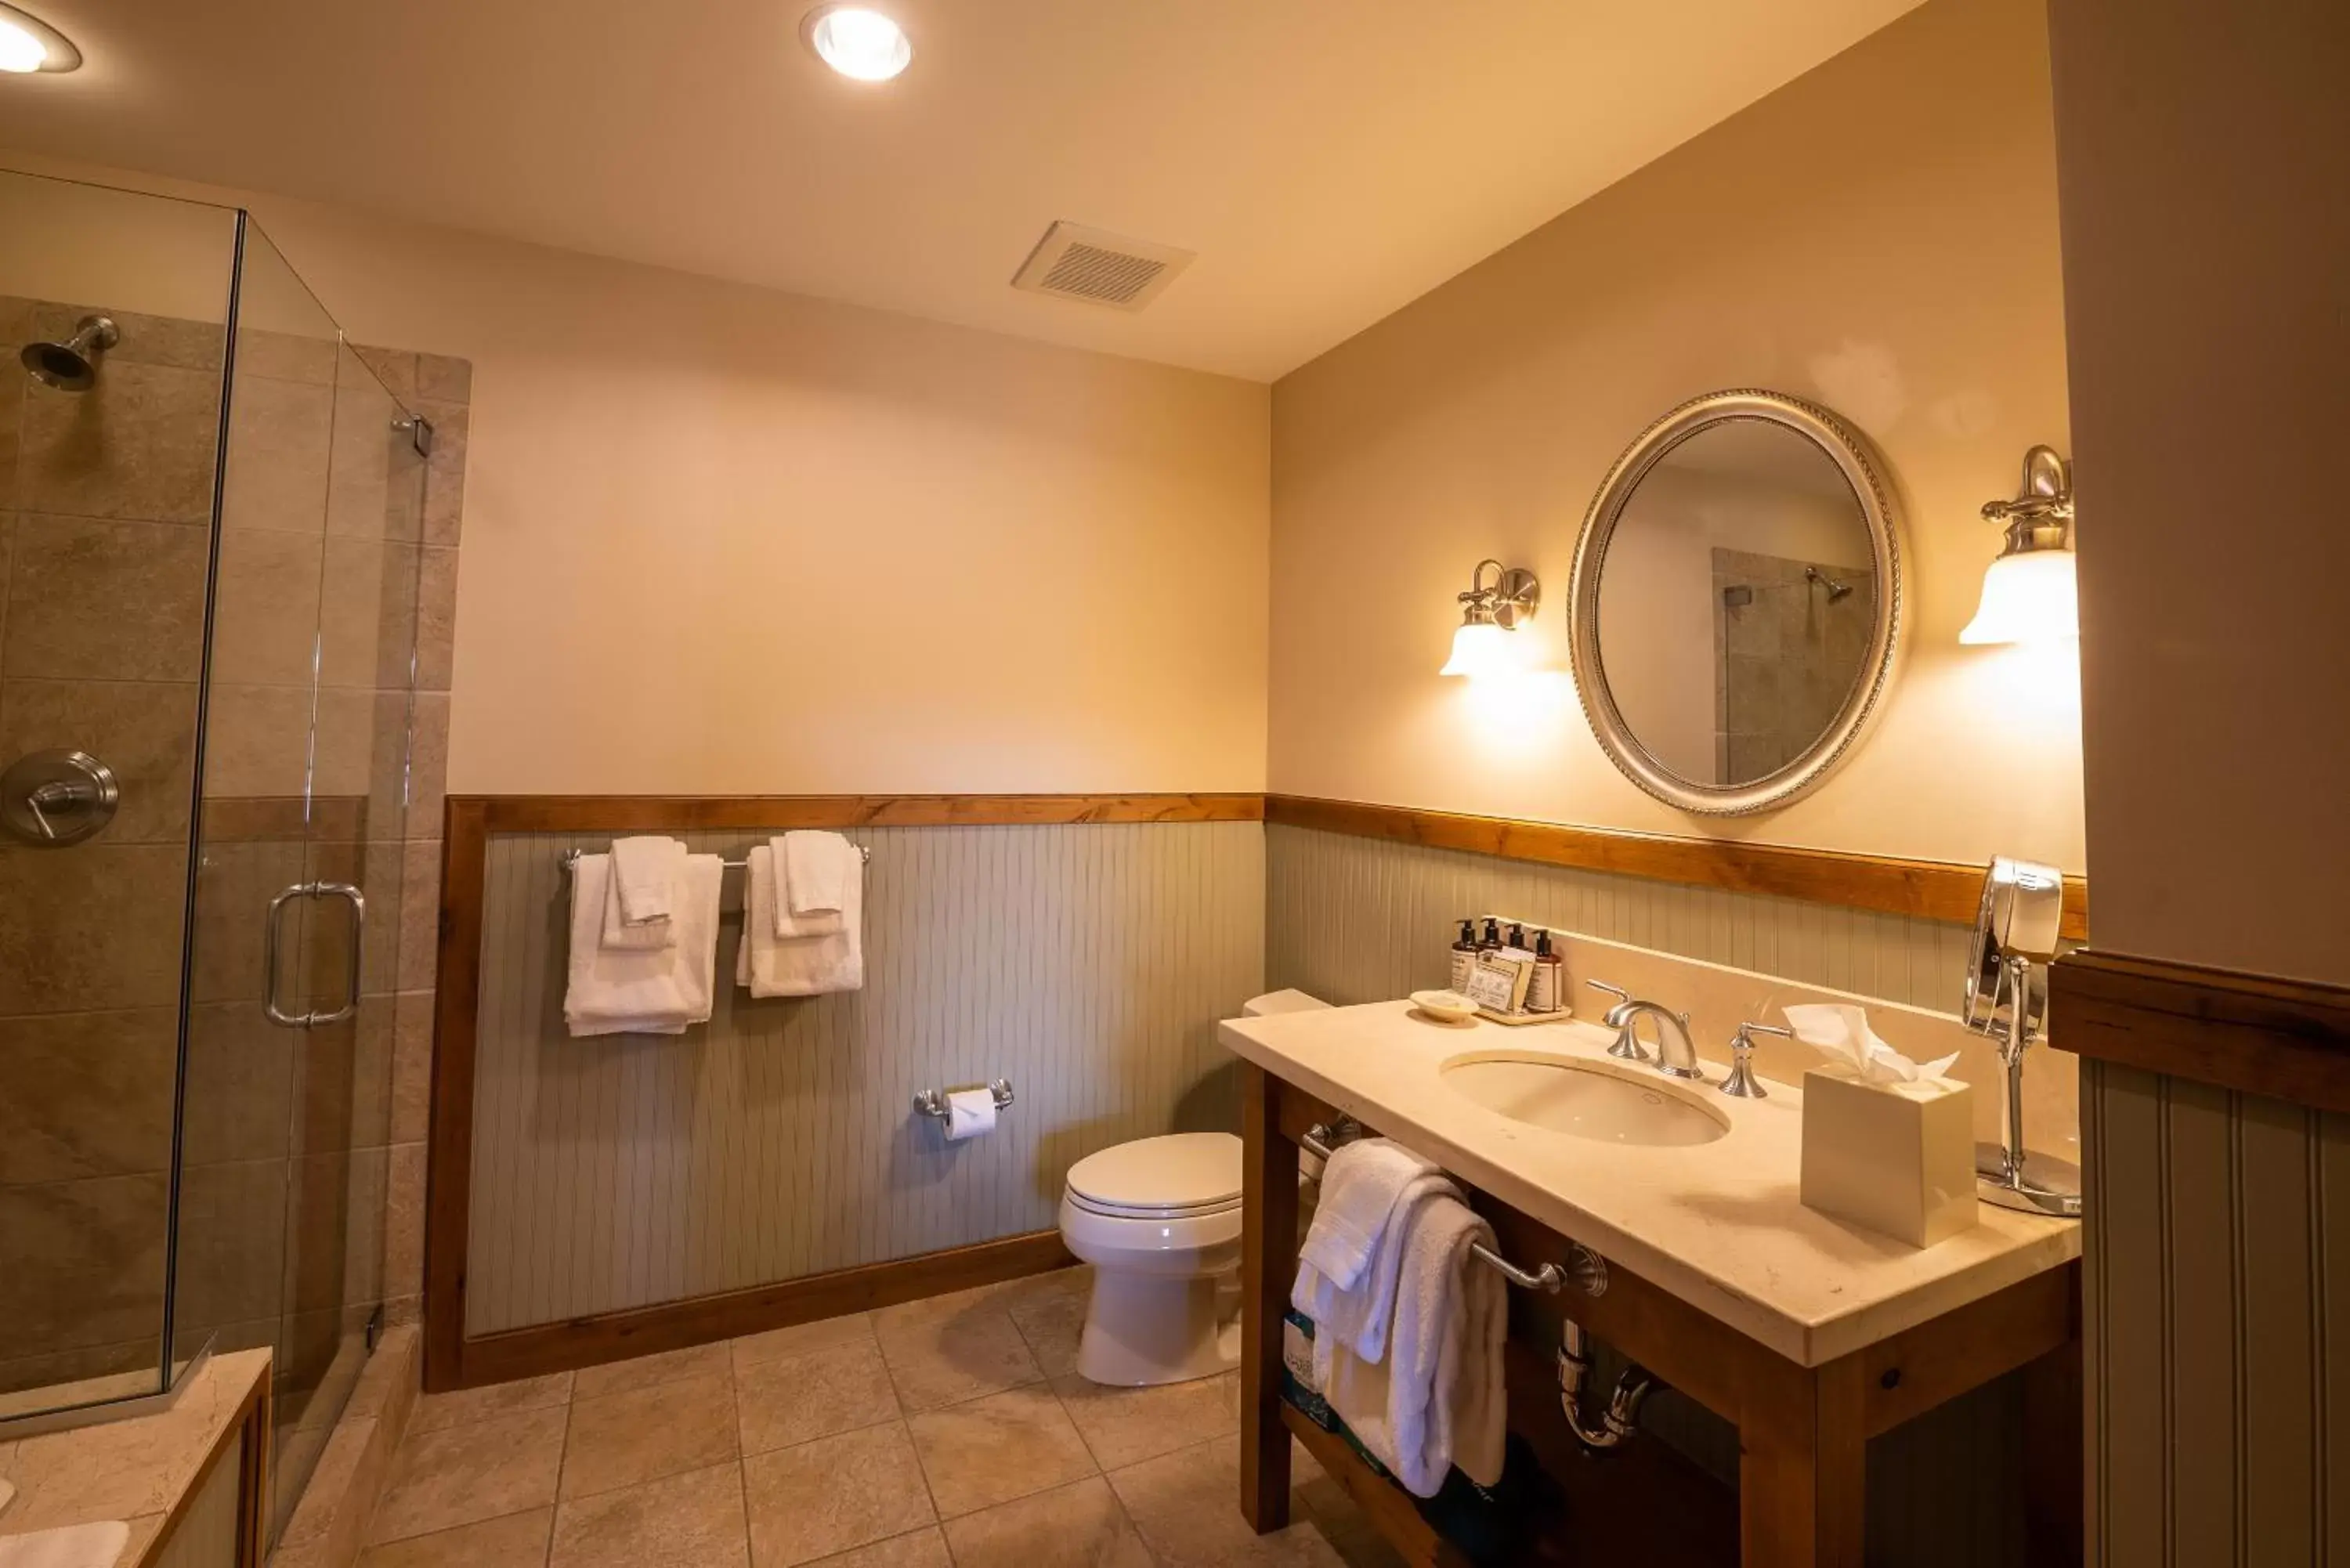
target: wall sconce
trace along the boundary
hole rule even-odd
[[[1472,587],[1456,597],[1464,608],[1461,625],[1455,631],[1450,658],[1440,672],[1443,675],[1476,677],[1502,672],[1509,669],[1510,658],[1504,634],[1537,612],[1540,592],[1538,579],[1530,570],[1504,566],[1500,561],[1489,558],[1480,562],[1472,573]],[[1485,581],[1489,566],[1495,577],[1491,585]]]
[[[2072,535],[2074,507],[2068,464],[2052,448],[2035,444],[2025,455],[2022,488],[2014,500],[1988,502],[1981,510],[1983,519],[2006,525],[2002,551],[1986,570],[1978,612],[1959,636],[1961,644],[1979,645],[2033,641],[2078,636],[2076,574]]]

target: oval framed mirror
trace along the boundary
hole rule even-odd
[[[1783,805],[1814,789],[1866,731],[1889,689],[1900,641],[1903,582],[1898,521],[1877,462],[1857,433],[1824,408],[1765,389],[1711,393],[1676,408],[1650,425],[1613,465],[1586,514],[1574,559],[1569,614],[1572,668],[1595,736],[1616,765],[1648,794],[1691,814],[1739,815]]]

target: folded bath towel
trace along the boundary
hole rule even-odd
[[[1319,1200],[1300,1254],[1339,1291],[1353,1291],[1386,1232],[1389,1216],[1409,1183],[1436,1169],[1435,1164],[1387,1138],[1361,1138],[1343,1146],[1330,1156],[1322,1176]]]
[[[1491,1487],[1501,1480],[1506,1439],[1506,1403],[1503,1363],[1507,1315],[1505,1287],[1499,1275],[1473,1259],[1471,1243],[1492,1241],[1491,1227],[1455,1198],[1442,1197],[1415,1207],[1399,1271],[1388,1355],[1383,1365],[1367,1361],[1340,1346],[1333,1355],[1324,1388],[1330,1406],[1358,1438],[1415,1496],[1434,1497],[1454,1465],[1479,1485]]]
[[[1333,1352],[1343,1349],[1367,1362],[1378,1362],[1386,1355],[1404,1251],[1419,1210],[1440,1199],[1459,1199],[1460,1189],[1432,1168],[1412,1178],[1404,1188],[1389,1215],[1370,1262],[1353,1291],[1340,1291],[1310,1263],[1301,1260],[1291,1303],[1312,1317],[1316,1324],[1316,1372],[1327,1376]]]
[[[600,941],[612,865],[608,855],[581,856],[573,877],[566,1018],[574,1037],[627,1033],[678,1033],[710,1017],[714,995],[714,964],[722,868],[716,856],[685,856],[673,902],[674,941],[670,947],[650,950],[614,950]]]
[[[773,919],[773,930],[779,939],[832,936],[845,929],[844,906],[852,882],[861,882],[862,860],[856,846],[840,834],[826,831],[795,831],[770,838],[769,847],[781,879]]]
[[[750,989],[754,997],[805,996],[861,989],[863,975],[861,929],[862,876],[852,877],[843,893],[838,929],[829,934],[785,938],[775,935],[775,909],[782,896],[776,873],[778,859],[772,846],[759,846],[749,851],[743,935],[737,952],[736,982]]]
[[[631,927],[671,919],[673,914],[677,883],[686,851],[682,842],[667,836],[640,836],[618,838],[611,848],[612,880],[621,922]]]

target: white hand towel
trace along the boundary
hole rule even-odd
[[[676,852],[673,857],[661,854],[657,858],[674,858],[676,867],[669,874],[670,888],[661,898],[674,908],[676,878],[681,874],[684,862],[683,846],[675,840],[639,838],[616,840],[611,856],[612,871],[607,877],[599,941],[604,948],[614,950],[650,950],[671,948],[677,940],[677,924],[669,914],[632,923],[629,920],[623,902],[623,884],[619,870],[622,846],[670,845]]]
[[[786,938],[775,935],[775,911],[780,894],[775,871],[778,860],[771,846],[759,846],[749,851],[743,936],[738,949],[735,980],[755,997],[806,996],[861,989],[863,974],[861,942],[861,877],[851,881],[842,896],[841,929],[828,935]]]
[[[1388,1217],[1368,1265],[1352,1291],[1342,1291],[1309,1263],[1302,1262],[1292,1302],[1316,1324],[1316,1371],[1327,1376],[1332,1352],[1344,1349],[1368,1362],[1378,1362],[1385,1355],[1404,1249],[1419,1210],[1443,1197],[1459,1199],[1459,1189],[1440,1173],[1430,1168],[1408,1182]]]
[[[1498,1274],[1476,1262],[1468,1249],[1472,1242],[1492,1243],[1492,1229],[1463,1204],[1446,1197],[1416,1208],[1396,1296],[1390,1354],[1383,1364],[1366,1361],[1341,1347],[1335,1352],[1324,1389],[1334,1411],[1410,1492],[1432,1498],[1456,1464],[1472,1480],[1489,1487],[1500,1480],[1506,1444],[1506,1401],[1503,1363],[1507,1312],[1505,1287]]]
[[[618,838],[612,846],[611,857],[618,907],[622,923],[632,926],[671,919],[675,912],[676,887],[686,853],[684,845],[672,837],[641,836]]]
[[[780,892],[775,902],[774,934],[782,939],[829,936],[841,932],[847,927],[843,909],[852,880],[861,881],[862,862],[855,847],[840,834],[820,831],[795,831],[770,838],[769,847],[781,877]]]
[[[611,868],[609,856],[582,856],[575,870],[565,1012],[569,1032],[576,1036],[631,1033],[677,1033],[710,1017],[714,995],[714,955],[718,924],[721,866],[716,856],[687,856],[684,860],[675,899],[676,940],[671,948],[635,950],[605,949],[599,939]]]
[[[1387,1229],[1388,1218],[1408,1184],[1435,1168],[1434,1164],[1388,1138],[1367,1138],[1346,1144],[1333,1153],[1323,1171],[1319,1200],[1300,1254],[1339,1291],[1354,1290]]]

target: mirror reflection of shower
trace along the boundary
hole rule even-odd
[[[1849,582],[1832,577],[1820,571],[1816,566],[1806,565],[1804,575],[1806,582],[1824,586],[1827,591],[1829,602],[1834,603],[1844,598],[1852,592],[1852,586]]]
[[[34,378],[58,391],[79,392],[88,389],[95,382],[99,361],[104,353],[117,346],[121,337],[118,326],[109,317],[93,314],[81,318],[71,337],[62,342],[37,342],[26,345],[20,353],[20,362]]]

